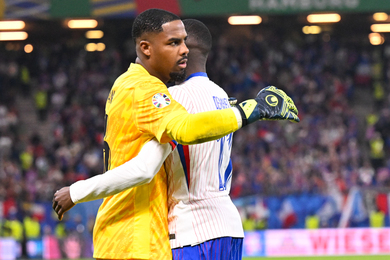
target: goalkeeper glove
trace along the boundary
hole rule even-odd
[[[236,106],[240,111],[242,118],[242,126],[250,124],[258,120],[289,120],[293,122],[299,122],[298,111],[292,99],[283,91],[273,86],[268,86],[260,91],[257,95],[255,99],[250,99],[243,102]]]

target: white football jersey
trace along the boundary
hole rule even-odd
[[[202,243],[208,240],[221,237],[233,237],[240,238],[244,237],[241,219],[237,209],[231,200],[229,194],[231,186],[232,170],[232,164],[230,159],[232,144],[232,133],[218,140],[195,145],[179,145],[168,157],[165,162],[165,166],[168,176],[168,200],[169,212],[168,216],[171,248],[175,248]],[[169,91],[175,100],[182,104],[190,114],[220,109],[230,108],[226,92],[207,77],[206,73],[195,73],[180,85],[170,87]]]

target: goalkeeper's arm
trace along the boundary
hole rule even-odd
[[[185,114],[173,115],[159,128],[166,132],[169,137],[182,144],[195,144],[218,139],[228,134],[237,130],[242,127],[259,120],[289,120],[295,122],[299,122],[298,111],[292,99],[281,90],[271,86],[263,89],[259,92],[255,99],[251,99],[243,102],[236,106],[228,109],[205,112],[194,114]]]

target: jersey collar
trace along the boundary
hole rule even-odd
[[[204,77],[208,77],[207,74],[208,73],[202,72],[198,72],[194,73],[187,77],[185,81],[189,80],[190,78],[199,76]]]

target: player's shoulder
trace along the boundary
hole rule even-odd
[[[225,90],[220,86],[208,78],[202,80],[204,81],[198,83],[204,83],[199,85],[204,91],[213,96],[223,97],[227,96],[227,94]]]
[[[132,92],[133,93],[132,97],[128,96],[128,98],[133,98],[137,100],[143,100],[144,98],[151,97],[157,94],[164,95],[169,95],[166,85],[162,81],[155,77],[148,74],[140,74],[138,77],[133,74],[129,73],[124,73],[119,77],[114,85],[114,89],[116,89],[123,93],[123,94]]]
[[[185,92],[191,91],[195,89],[202,90],[200,89],[211,90],[220,90],[224,91],[223,89],[207,77],[193,77],[189,79],[178,85],[176,85],[169,88],[173,90],[174,91],[187,91]]]
[[[149,74],[141,65],[137,64],[131,64],[128,70],[118,77],[114,85],[121,85],[126,88],[135,88],[139,90],[151,90],[154,88],[160,88],[162,87],[166,89],[166,87],[164,83],[156,77]]]

